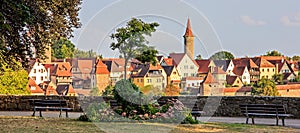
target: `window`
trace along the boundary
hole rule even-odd
[[[268,75],[266,77],[268,80]]]
[[[273,69],[273,72],[275,72],[275,69]]]
[[[264,72],[264,69],[262,69],[262,72]]]
[[[237,80],[237,83],[239,83],[239,80]]]
[[[184,73],[184,77],[187,77],[188,75],[188,73]]]
[[[45,80],[43,79],[45,78],[41,77],[41,81]]]
[[[243,76],[243,79],[246,79],[246,76]]]
[[[269,69],[267,69],[267,72],[269,72]]]
[[[194,66],[190,66],[190,69],[194,69]]]
[[[176,74],[176,72],[173,72],[173,74]]]
[[[34,76],[31,78],[35,81],[36,81],[36,77]]]
[[[195,86],[193,82],[192,85],[193,86]]]
[[[186,65],[185,64],[184,69],[188,69],[188,66]]]
[[[139,79],[137,79],[137,82],[139,82]]]
[[[289,92],[289,89],[287,89],[287,92]]]
[[[36,73],[36,69],[34,69],[34,73]]]
[[[147,83],[151,83],[153,81],[151,79],[147,79]]]

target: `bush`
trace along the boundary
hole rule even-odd
[[[89,120],[92,121],[98,122],[99,121],[112,121],[114,117],[114,111],[110,109],[110,105],[104,102],[100,102],[102,103],[91,103],[87,109],[86,114]]]
[[[199,121],[192,118],[194,117],[189,113],[187,117],[180,123],[183,124],[199,124]]]

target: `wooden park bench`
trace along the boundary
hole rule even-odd
[[[35,116],[35,112],[38,111],[39,111],[40,115],[41,118],[42,116],[42,111],[58,111],[60,112],[59,117],[61,117],[62,111],[65,111],[66,112],[66,116],[68,119],[68,111],[71,111],[72,109],[73,108],[68,108],[67,103],[67,101],[65,100],[48,100],[36,99],[32,99],[31,101],[30,99],[30,104],[34,107],[32,107],[34,112],[32,116]]]
[[[278,123],[279,119],[282,119],[282,125],[285,126],[284,119],[287,117],[294,116],[285,112],[287,111],[283,105],[271,104],[241,104],[243,105],[239,105],[242,113],[247,117],[246,120],[246,124],[248,124],[248,121],[250,117],[252,120],[252,124],[254,124],[254,117],[267,117],[276,118],[276,126],[278,126]]]
[[[201,110],[200,110],[197,108],[192,108],[191,114],[194,118],[196,121],[198,116],[199,117],[205,112]]]

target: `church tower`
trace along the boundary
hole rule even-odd
[[[191,25],[189,17],[188,19],[185,35],[183,36],[184,38],[184,53],[186,53],[189,57],[193,59],[195,58],[194,55],[194,34],[193,36]]]
[[[50,64],[51,62],[51,46],[52,45],[48,44],[45,49],[45,53],[44,53],[46,57],[47,58],[41,61],[43,64]]]

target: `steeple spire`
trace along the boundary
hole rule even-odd
[[[191,25],[190,18],[188,18],[188,20],[185,34],[184,36],[187,37],[193,37],[194,35],[193,36]]]

